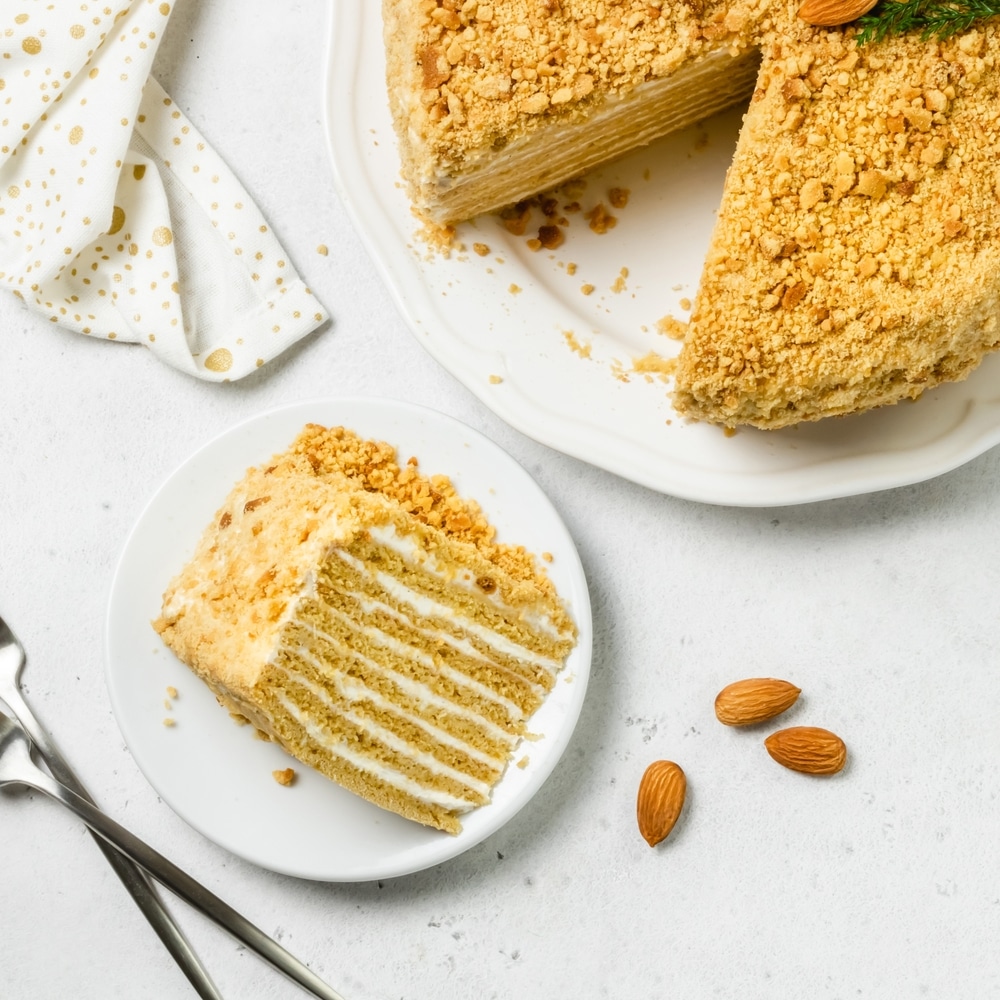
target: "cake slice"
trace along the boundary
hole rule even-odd
[[[287,451],[245,474],[207,527],[190,562],[167,589],[155,628],[166,644],[212,688],[221,704],[279,743],[295,757],[368,801],[423,824],[457,834],[463,813],[487,803],[534,711],[543,703],[575,641],[575,625],[550,580],[523,549],[497,543],[477,504],[459,498],[446,477],[424,478],[413,463],[400,467],[390,446],[362,440],[347,430],[309,425]]]

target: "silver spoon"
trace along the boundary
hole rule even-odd
[[[143,871],[95,834],[95,840],[110,864],[189,981],[203,1000],[222,1000],[221,995],[177,924]],[[26,661],[24,648],[5,621],[0,616],[0,701],[6,703],[56,780],[93,805],[93,800],[37,719],[24,698],[20,688],[20,674]]]
[[[83,798],[61,784],[40,768],[32,759],[30,742],[26,734],[12,719],[0,712],[0,786],[25,785],[46,794],[78,815],[92,830],[134,861],[165,886],[217,924],[294,982],[323,1000],[345,1000],[342,996],[326,984],[282,947],[239,913],[178,867]]]

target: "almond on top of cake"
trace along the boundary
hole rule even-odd
[[[997,18],[982,20],[942,42],[918,30],[860,44],[857,26],[817,28],[797,15],[802,0],[750,0],[723,5],[706,0],[431,0],[416,4],[383,0],[389,95],[406,183],[418,215],[450,224],[526,198],[727,106],[744,100],[748,107],[675,375],[673,404],[682,415],[723,425],[773,429],[916,398],[932,386],[965,378],[1000,342],[997,313],[1000,297],[1000,31]]]
[[[208,525],[191,560],[168,587],[155,628],[169,648],[210,686],[223,706],[248,720],[299,760],[376,805],[450,833],[460,832],[462,814],[489,801],[532,714],[543,702],[576,641],[575,624],[547,575],[525,549],[499,542],[476,502],[459,498],[446,476],[425,478],[413,460],[400,466],[390,445],[364,440],[346,429],[308,425],[287,451],[245,474]]]

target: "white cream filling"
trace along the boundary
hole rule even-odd
[[[369,687],[361,680],[342,674],[329,674],[330,679],[338,692],[349,702],[370,701],[376,708],[392,712],[423,731],[434,740],[444,745],[457,749],[483,764],[495,768],[504,766],[505,758],[496,758],[409,711]],[[325,689],[305,678],[296,676],[279,664],[274,667],[281,670],[295,682],[306,688],[328,706],[332,705]],[[327,676],[323,663],[317,660],[308,649],[299,647],[295,654],[306,660],[320,673]],[[501,736],[509,751],[515,741],[510,735],[500,731]],[[349,717],[355,722],[354,713],[344,712]],[[478,716],[472,716],[476,721],[480,721]],[[373,731],[366,724],[367,731]]]
[[[451,779],[483,795],[489,795],[490,783],[472,777],[460,770],[440,761],[431,752],[418,750],[385,727],[350,710],[338,707],[327,690],[304,679],[285,672],[291,681],[306,689],[327,708],[333,711],[390,749],[407,757],[438,776]],[[370,698],[374,702],[378,697],[359,681],[350,682],[347,678],[339,677],[335,679],[335,686],[340,694],[351,703]],[[467,749],[461,742],[443,733],[433,734],[442,737],[450,744]],[[503,763],[487,758],[487,763],[494,767]]]
[[[412,608],[419,617],[430,617],[449,618],[457,622],[464,631],[478,638],[491,649],[501,654],[526,661],[542,667],[554,674],[561,668],[561,663],[554,658],[542,656],[499,634],[488,628],[458,614],[450,607],[415,591],[388,574],[380,571],[372,571],[360,560],[341,549],[336,549],[335,553],[356,571],[369,579],[373,579],[395,600]]]
[[[417,539],[411,535],[399,535],[394,525],[388,524],[369,529],[369,533],[374,539],[397,553],[407,562],[420,567],[445,582],[456,583],[480,597],[484,597],[500,609],[509,612],[515,610],[495,594],[487,595],[476,584],[476,579],[470,571],[464,570],[457,574],[441,568],[438,560],[430,553],[424,550]],[[531,626],[557,639],[562,635],[549,616],[538,612],[518,611],[518,617],[525,621]]]
[[[436,694],[425,685],[367,657],[311,624],[306,622],[298,622],[303,626],[327,641],[345,658],[354,657],[374,672],[391,679],[405,695],[422,707],[441,710],[475,723],[495,740],[511,742],[511,734],[486,718],[471,710],[455,704],[446,698]],[[523,720],[523,714],[517,706],[498,695],[490,693],[494,702],[510,707],[510,715],[517,721]],[[307,649],[301,648],[295,651],[307,657],[324,676],[333,676],[333,672],[326,669],[322,663],[313,659]],[[459,679],[463,681],[469,680],[459,675]],[[278,666],[272,656],[272,664]]]
[[[380,644],[401,655],[410,656],[427,666],[431,666],[443,675],[480,696],[503,705],[514,715],[519,716],[520,712],[515,704],[486,686],[446,665],[437,663],[432,657],[372,626],[365,626],[362,631]],[[385,603],[354,592],[347,592],[356,599],[364,612],[380,611],[407,625],[423,635],[428,636],[439,642],[443,642],[470,658],[491,666],[496,665],[468,641],[443,632],[437,632],[414,625],[410,620]],[[546,688],[528,678],[522,676],[523,681],[540,697],[548,693]],[[329,608],[330,613],[336,613],[333,608]],[[346,615],[342,618],[350,622]]]
[[[448,793],[427,789],[416,781],[362,754],[350,749],[344,741],[332,738],[329,733],[311,719],[294,702],[279,696],[280,704],[304,730],[312,741],[320,745],[329,755],[346,761],[366,773],[370,774],[419,801],[429,805],[439,806],[454,812],[468,812],[478,804]]]

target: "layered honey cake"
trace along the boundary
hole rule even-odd
[[[446,476],[424,477],[414,459],[401,466],[391,445],[362,439],[346,429],[308,425],[287,451],[246,472],[207,526],[189,563],[168,587],[155,628],[169,648],[211,687],[221,704],[309,766],[378,806],[449,833],[460,832],[462,814],[487,803],[530,719],[550,691],[575,642],[576,629],[568,609],[534,556],[520,547],[501,543],[476,502],[459,496]]]
[[[417,213],[437,223],[453,223],[523,198],[741,99],[748,107],[675,374],[674,405],[683,415],[732,427],[747,425],[771,429],[915,398],[934,385],[964,378],[1000,343],[1000,64],[998,20],[982,21],[946,41],[925,40],[919,31],[860,44],[855,27],[812,27],[796,14],[801,0],[720,4],[695,0],[499,0],[493,3],[384,0],[390,100],[408,188]]]

